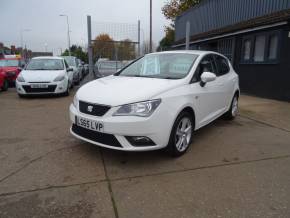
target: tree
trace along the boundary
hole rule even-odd
[[[84,52],[81,46],[75,45],[73,45],[70,47],[71,55],[78,58],[83,61],[87,63],[89,61],[87,61],[88,59],[87,52]],[[69,52],[67,48],[61,55],[64,56],[68,56],[69,54]]]
[[[119,43],[118,48],[118,59],[121,60],[130,60],[135,59],[135,46],[130,39],[125,39],[125,40]]]
[[[185,11],[192,7],[193,7],[201,2],[203,0],[167,0],[166,4],[162,7],[162,12],[167,19],[171,21],[170,26],[166,26],[165,29],[165,36],[160,42],[157,50],[160,51],[169,47],[174,43],[175,29],[174,24],[176,17],[180,15]]]
[[[203,0],[168,0],[166,4],[163,6],[162,11],[165,17],[171,21],[171,26],[174,27],[174,24],[173,24],[177,16],[182,15],[180,14],[192,7],[200,3]]]
[[[113,40],[109,35],[110,34],[101,34],[96,37],[94,42],[93,43],[93,51],[96,58],[105,58],[114,59],[115,55],[115,46]]]
[[[165,27],[165,36],[159,43],[159,47],[158,45],[157,51],[161,51],[165,50],[171,46],[174,42],[175,38],[175,30],[173,28],[169,27]]]

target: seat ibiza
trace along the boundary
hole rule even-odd
[[[69,90],[73,83],[73,75],[72,73],[73,69],[69,67],[63,58],[57,57],[39,57],[31,59],[31,60],[24,70],[22,70],[16,80],[16,86],[18,94],[21,97],[25,95],[46,94],[62,94],[69,95]]]
[[[75,137],[93,144],[108,148],[127,151],[145,151],[165,148],[174,156],[179,156],[185,153],[192,141],[194,131],[210,123],[222,115],[230,119],[235,118],[237,114],[239,93],[238,77],[227,58],[217,53],[202,51],[172,51],[149,54],[135,61],[114,75],[95,80],[81,87],[76,94],[70,108],[70,118],[72,122],[71,132]]]

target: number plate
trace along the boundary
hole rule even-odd
[[[31,88],[48,88],[48,85],[46,84],[33,84],[32,83]]]
[[[104,124],[101,122],[93,121],[85,118],[79,117],[75,117],[76,123],[76,125],[93,131],[99,132],[103,132],[104,130]]]

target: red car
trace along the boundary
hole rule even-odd
[[[8,89],[9,83],[5,76],[5,73],[1,71],[0,72],[0,90],[5,91]]]
[[[21,71],[24,66],[24,60],[17,56],[15,57],[0,59],[0,72],[1,70],[2,74],[5,74],[5,78],[7,79],[9,83],[15,83],[15,81],[17,77]]]

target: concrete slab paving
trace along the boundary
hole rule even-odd
[[[34,217],[41,218],[51,217],[56,218],[83,218],[87,217],[94,218],[109,218],[114,217],[114,213],[110,198],[110,195],[106,183],[95,183],[97,184],[85,185],[81,185],[58,188],[42,190],[40,191],[20,193],[7,196],[0,196],[0,217],[11,218],[30,218]]]
[[[162,151],[139,153],[123,153],[100,148],[73,138],[69,133],[70,122],[67,111],[73,97],[73,92],[70,97],[19,99],[13,89],[0,94],[1,112],[0,132],[0,217],[119,217],[163,217],[289,217],[290,175],[289,177],[290,135],[288,126],[288,109],[290,104],[245,96],[241,96],[241,115],[234,121],[219,120],[195,133],[193,143],[187,154],[174,160]]]
[[[249,117],[256,120],[284,129],[290,132],[290,104],[289,102],[285,102],[268,99],[260,98],[251,96],[243,95],[240,99],[240,111],[243,116]]]
[[[0,193],[2,194],[41,189],[49,187],[73,185],[74,184],[82,184],[100,181],[104,181],[106,179],[101,157],[99,151],[95,148],[88,145],[83,145],[57,151],[43,157],[22,168],[21,170],[1,181],[0,186]]]
[[[283,158],[274,160],[260,161],[253,163],[247,163],[197,170],[192,170],[176,173],[163,174],[156,176],[150,176],[121,180],[112,182],[112,187],[118,210],[119,217],[124,218],[132,217],[145,218],[162,218],[164,217],[171,218],[215,217],[289,217],[290,211],[290,173],[289,168],[290,162],[290,158]]]
[[[104,157],[109,178],[114,179],[159,174],[161,173],[189,169],[226,164],[234,162],[240,162],[281,156],[290,155],[290,134],[280,129],[270,127],[242,117],[238,117],[235,121],[226,121],[221,119],[195,133],[193,143],[188,152],[183,157],[176,159],[169,158],[163,151],[144,153],[123,153],[107,150],[102,150]]]

